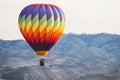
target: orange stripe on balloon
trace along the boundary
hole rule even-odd
[[[35,41],[36,42],[40,41],[39,40],[39,26],[34,33]]]
[[[44,36],[45,38],[45,34],[46,28],[44,28],[40,33],[39,31],[40,37],[40,42],[43,42],[45,40]]]

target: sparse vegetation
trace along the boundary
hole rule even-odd
[[[24,40],[16,40],[10,41],[4,40],[0,40],[0,75],[1,73],[0,79],[13,80],[61,80],[120,80],[120,35],[102,33],[100,34],[84,34],[78,35],[80,34],[75,34],[69,33],[71,34],[64,34],[58,43],[50,50],[49,55],[45,57],[45,61],[46,65],[45,67],[39,67],[38,63],[40,58],[39,57],[35,55],[35,53],[30,47]]]

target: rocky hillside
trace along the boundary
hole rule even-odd
[[[102,34],[75,34],[69,33],[71,34],[64,34],[57,44],[50,50],[49,55],[45,57],[45,61],[46,65],[45,67],[39,67],[39,61],[40,57],[36,56],[35,53],[24,40],[11,40],[13,41],[5,40],[0,40],[0,79],[11,80],[120,80],[120,35],[110,34],[100,33]]]

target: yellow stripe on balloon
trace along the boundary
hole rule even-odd
[[[53,33],[56,33],[54,32],[59,31],[60,23],[60,18],[58,16],[58,20],[57,20],[54,22],[58,24],[55,26],[54,27]]]
[[[46,33],[45,32],[47,24],[47,21],[46,20],[40,25],[39,30],[39,35],[40,33],[39,37],[41,42],[42,42],[46,39],[44,38]]]
[[[54,20],[53,22],[52,20],[52,23],[48,26],[47,27],[47,32],[46,30],[47,34],[53,27]]]
[[[19,23],[20,27],[19,25],[20,29],[22,27],[22,23],[25,19],[25,15],[24,14],[21,18],[20,16]]]
[[[39,55],[44,56],[48,55],[48,51],[47,51],[39,50],[41,51],[36,51],[36,54]]]
[[[20,29],[21,27],[21,16],[19,16],[19,18],[18,23]]]
[[[32,21],[30,19],[28,23],[26,26],[27,33],[28,32],[29,32],[30,29],[32,25]]]
[[[24,33],[25,25],[25,20],[24,20],[21,25],[21,28]]]
[[[48,27],[47,25],[46,34],[46,41],[48,42],[50,39],[50,37],[52,34],[53,25],[54,21],[52,21],[52,22]]]
[[[60,26],[60,22],[58,21],[56,26],[54,26],[53,33],[57,31],[58,30]]]
[[[39,21],[38,19],[32,27],[33,29],[33,34],[39,26]]]
[[[43,21],[45,22],[41,25],[40,26],[39,31],[42,32],[45,28],[47,25],[47,21]]]
[[[46,31],[46,37],[49,41],[50,38],[48,37],[51,36],[52,32],[51,30],[53,29],[54,23],[54,18],[52,15],[51,17],[48,21],[48,23],[46,27],[47,28]],[[53,15],[53,13],[51,14]]]

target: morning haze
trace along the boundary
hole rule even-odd
[[[18,18],[19,14],[23,8],[27,5],[35,3],[47,3],[54,4],[60,7],[61,7],[65,14],[66,18],[66,24],[64,33],[75,33],[79,34],[84,33],[103,33],[103,32],[107,33],[120,34],[120,27],[119,29],[120,23],[120,1],[118,0],[58,0],[60,1],[52,0],[19,0],[21,1],[13,0],[1,0],[0,3],[0,29],[0,38],[3,39],[23,39],[23,38],[19,30],[18,25]]]

